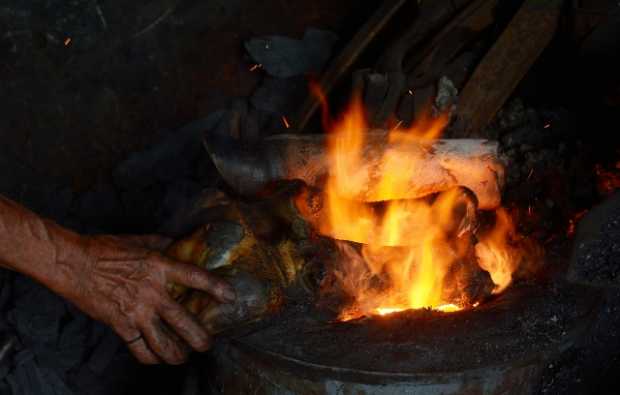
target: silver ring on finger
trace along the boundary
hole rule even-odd
[[[126,342],[127,345],[130,345],[139,341],[140,340],[144,339],[143,338],[142,334],[141,334],[136,337]]]

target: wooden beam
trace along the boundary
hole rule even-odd
[[[336,57],[323,74],[318,84],[323,94],[327,96],[343,75],[348,72],[359,57],[373,40],[389,23],[398,12],[407,2],[407,0],[385,0],[379,8],[368,21],[355,35],[351,41],[340,54]],[[299,131],[303,131],[309,121],[316,111],[320,106],[320,101],[314,95],[310,95],[302,106],[297,117],[294,125]]]
[[[462,137],[480,136],[481,131],[492,119],[509,97],[535,61],[550,42],[557,28],[561,11],[563,0],[526,0],[502,34],[483,59],[464,88],[459,100],[456,129]]]

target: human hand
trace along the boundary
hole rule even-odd
[[[128,345],[130,350],[141,363],[152,364],[160,363],[179,364],[184,362],[191,348],[197,351],[206,351],[211,345],[210,335],[193,315],[172,299],[168,292],[168,284],[175,283],[207,292],[220,302],[232,302],[235,298],[234,290],[224,282],[198,266],[181,263],[166,258],[159,252],[169,244],[168,240],[157,236],[139,237],[98,236],[83,238],[83,260],[70,265],[69,276],[71,286],[62,292],[65,296],[90,316],[111,326]]]

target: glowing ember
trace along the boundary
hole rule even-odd
[[[451,304],[445,304],[437,306],[433,309],[440,311],[445,312],[454,312],[462,310],[462,307],[458,306],[454,304],[450,303]]]
[[[572,238],[574,235],[576,231],[576,227],[580,220],[587,214],[588,210],[583,210],[581,211],[576,213],[569,221],[568,227],[567,230],[567,237]]]
[[[473,299],[468,287],[477,277],[495,284],[494,293],[501,292],[512,282],[512,275],[523,256],[519,249],[509,246],[516,230],[507,212],[501,209],[496,212],[495,226],[480,236],[478,244],[475,244],[476,201],[469,192],[461,188],[449,189],[430,199],[399,200],[414,173],[424,177],[425,169],[417,156],[411,154],[412,142],[424,149],[439,137],[448,120],[445,116],[424,118],[408,129],[402,129],[400,122],[389,134],[378,174],[372,174],[379,180],[368,201],[381,202],[373,204],[351,199],[367,181],[368,173],[364,168],[363,154],[365,139],[365,131],[369,130],[359,97],[337,123],[331,123],[324,108],[324,122],[332,134],[332,138],[328,139],[328,158],[331,168],[325,188],[327,218],[318,224],[319,232],[337,239],[343,260],[334,274],[337,285],[353,301],[340,312],[339,319],[344,321],[370,315],[386,315],[410,309],[430,309],[449,313],[477,305],[480,301]],[[361,249],[354,248],[348,241],[362,243]],[[325,98],[318,92],[321,102],[325,105]]]
[[[440,305],[430,308],[430,309],[443,312],[448,313],[459,311],[463,309],[463,308],[455,304],[450,303],[448,304],[444,304]],[[387,315],[408,310],[408,308],[398,307],[380,307],[375,309],[376,315]]]
[[[397,307],[382,307],[375,309],[376,314],[381,315],[388,315],[393,313],[400,312],[405,310],[405,308]]]
[[[374,315],[385,316],[393,314],[410,310],[415,310],[408,307],[379,307],[368,313],[370,315]],[[455,304],[449,303],[448,304],[444,304],[433,307],[428,307],[430,310],[442,312],[446,313],[450,313],[460,311],[464,308]],[[346,311],[338,318],[342,321],[349,321],[360,317],[364,315],[363,313],[352,311]],[[475,303],[472,307],[477,307],[479,303]]]
[[[620,189],[620,161],[615,164],[614,168],[605,167],[600,164],[595,165],[595,170],[597,178],[597,188],[600,194],[604,196],[610,195],[618,189]]]

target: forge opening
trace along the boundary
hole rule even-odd
[[[446,312],[455,312],[480,304],[491,295],[502,292],[513,282],[513,274],[529,265],[528,273],[534,273],[543,258],[542,250],[535,241],[520,234],[510,212],[501,205],[501,191],[505,183],[506,165],[501,161],[497,143],[484,140],[441,140],[451,115],[429,108],[416,121],[405,127],[399,124],[387,131],[372,131],[360,92],[353,92],[351,103],[336,119],[330,119],[328,104],[322,92],[316,92],[323,106],[323,125],[327,134],[324,149],[325,184],[314,190],[304,190],[295,199],[298,210],[318,234],[335,239],[340,258],[328,269],[327,278],[321,285],[321,294],[327,297],[339,294],[346,300],[338,316],[339,320],[346,321],[366,315],[382,315],[410,309],[430,309]],[[306,205],[317,198],[322,201],[319,212]],[[305,170],[292,169],[301,174]]]

